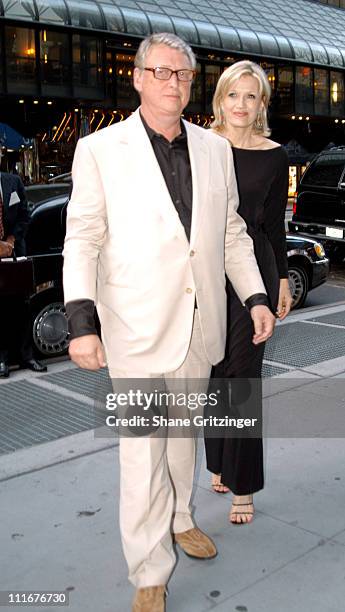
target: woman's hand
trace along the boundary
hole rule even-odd
[[[287,278],[281,278],[280,281],[279,295],[277,311],[277,317],[281,320],[285,319],[289,313],[291,308],[292,302],[292,298],[289,286],[289,282]]]

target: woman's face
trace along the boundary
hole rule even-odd
[[[225,119],[225,124],[234,127],[246,128],[252,126],[256,120],[258,114],[264,105],[260,91],[258,79],[250,75],[243,75],[231,84],[228,92],[222,101],[221,105]]]

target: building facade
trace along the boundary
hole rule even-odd
[[[77,137],[123,119],[139,104],[132,86],[133,63],[135,52],[141,39],[148,34],[159,31],[174,32],[190,43],[198,57],[197,74],[190,103],[184,116],[207,127],[212,114],[212,97],[218,78],[225,67],[240,59],[248,58],[260,63],[267,73],[272,89],[270,121],[273,130],[272,137],[286,145],[291,159],[291,192],[295,184],[294,178],[311,155],[331,143],[345,143],[345,12],[340,7],[345,1],[325,2],[310,0],[249,0],[244,3],[238,0],[27,0],[0,0],[0,122],[10,125],[28,138],[34,138],[41,166],[51,167],[52,174],[69,169]]]

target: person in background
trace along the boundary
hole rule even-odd
[[[167,384],[178,380],[187,394],[190,378],[208,382],[212,362],[216,363],[224,356],[226,303],[224,266],[242,302],[246,304],[254,321],[254,342],[262,342],[272,334],[275,320],[267,306],[267,298],[244,222],[237,214],[238,196],[230,149],[226,139],[182,120],[181,113],[188,103],[197,60],[190,47],[172,33],[153,34],[142,42],[135,57],[134,86],[141,98],[141,106],[130,118],[78,140],[73,165],[73,191],[67,211],[67,229],[64,250],[64,292],[71,336],[70,356],[81,368],[98,369],[107,363],[114,388],[124,380],[159,378]],[[176,561],[174,541],[189,555],[198,559],[211,559],[217,555],[215,544],[194,523],[190,508],[195,460],[195,441],[193,437],[171,438],[147,436],[120,438],[120,526],[124,551],[129,569],[129,578],[136,588],[132,612],[163,612],[165,608],[165,590]],[[95,303],[101,324],[103,343],[97,336],[93,317]]]
[[[283,147],[268,138],[270,134],[267,119],[267,111],[270,98],[270,85],[264,70],[256,63],[245,60],[235,63],[224,71],[218,82],[213,101],[214,121],[211,126],[214,131],[228,140],[232,148],[240,202],[238,211],[246,223],[248,233],[253,240],[255,254],[269,299],[271,311],[282,321],[291,309],[292,300],[289,288],[286,250],[285,213],[288,191],[288,157]],[[215,492],[222,493],[233,492],[233,500],[229,518],[233,524],[250,523],[254,515],[253,494],[264,487],[262,438],[239,437],[205,438],[207,467],[213,473],[212,485]],[[261,419],[262,407],[262,395],[261,374],[265,343],[256,344],[252,343],[253,327],[251,317],[237,296],[232,285],[229,281],[227,285],[228,303],[228,330],[225,357],[214,369],[214,379],[225,378],[231,379],[231,402],[227,392],[228,411],[240,406],[250,387],[250,411]]]
[[[10,257],[14,252],[17,257],[25,255],[25,236],[29,220],[29,214],[24,186],[19,176],[8,173],[0,172],[0,259]],[[10,319],[14,320],[13,314],[15,311],[20,335],[19,358],[21,368],[27,368],[35,372],[44,372],[48,369],[33,357],[30,314],[28,302],[20,302],[18,298],[0,297],[0,378],[9,378],[9,350],[13,332],[8,323]]]

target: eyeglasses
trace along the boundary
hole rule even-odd
[[[172,69],[164,67],[157,67],[153,68],[144,68],[143,70],[149,71],[153,73],[154,77],[159,80],[168,80],[171,78],[172,74],[176,74],[178,80],[184,82],[191,82],[195,76],[196,71],[189,69],[172,70]]]

